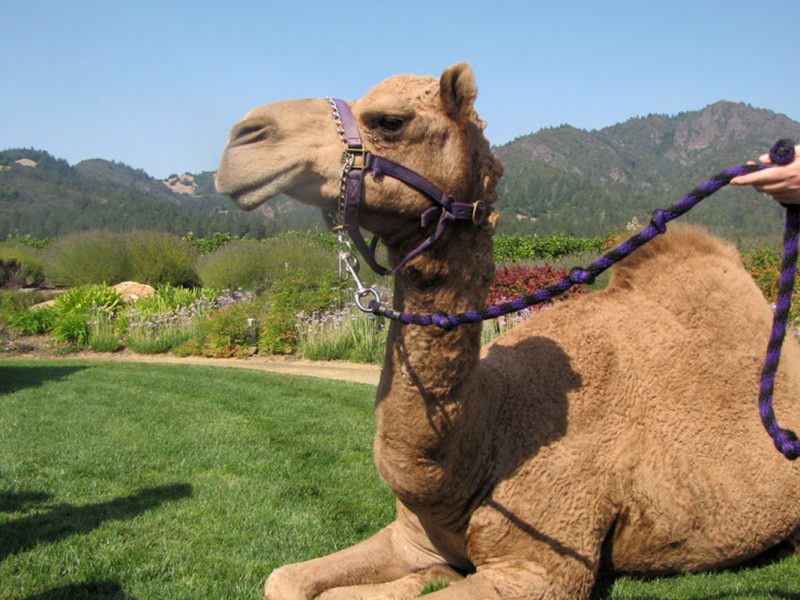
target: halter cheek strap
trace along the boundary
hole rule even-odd
[[[345,230],[371,268],[380,275],[394,274],[410,260],[430,247],[441,237],[447,223],[459,220],[482,224],[491,211],[491,207],[480,200],[470,203],[459,202],[418,173],[391,160],[368,152],[363,145],[356,120],[348,104],[344,100],[328,98],[341,138],[345,145],[339,207],[337,218],[323,211],[326,222],[333,229]],[[427,196],[435,205],[421,214],[421,228],[437,222],[433,232],[422,243],[409,253],[392,270],[377,263],[375,252],[378,241],[376,236],[368,245],[359,231],[358,213],[363,197],[364,173],[369,173],[375,178],[386,176],[396,179]]]

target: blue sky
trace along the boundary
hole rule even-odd
[[[0,17],[0,148],[35,146],[73,163],[95,157],[118,160],[157,176],[215,169],[230,128],[252,106],[282,99],[325,96],[360,97],[376,82],[395,73],[438,74],[451,63],[466,61],[474,66],[480,89],[477,109],[489,123],[487,135],[495,145],[546,127],[567,123],[585,129],[597,129],[637,116],[695,110],[723,98],[770,109],[800,121],[800,68],[797,49],[800,2],[763,2],[732,0],[618,0],[441,2],[409,0],[398,2],[245,1],[57,0],[5,0]]]

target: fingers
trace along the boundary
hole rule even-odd
[[[778,182],[784,178],[779,174],[774,173],[780,169],[776,167],[776,168],[767,169],[736,177],[731,180],[729,184],[742,186],[747,185],[752,185],[756,186]]]
[[[778,183],[760,184],[754,184],[753,186],[757,192],[773,195],[778,194],[787,190],[789,188],[785,182],[776,182]]]
[[[783,204],[800,204],[800,194],[795,193],[791,190],[787,190],[781,193],[772,194],[772,198],[777,201]]]
[[[793,172],[798,170],[794,166],[791,168],[784,166],[776,166],[771,168],[758,171],[745,175],[735,177],[729,182],[733,185],[744,185],[763,186],[773,184],[784,184],[784,186],[796,185],[797,175]]]

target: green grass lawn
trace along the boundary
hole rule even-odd
[[[391,521],[394,512],[392,494],[380,481],[371,462],[374,387],[219,368],[69,361],[0,361],[0,599],[53,600],[62,598],[147,599],[260,599],[263,579],[276,566],[325,554],[352,545]],[[596,596],[608,600],[800,599],[800,561],[784,557],[728,572],[643,581],[631,578],[603,579]]]

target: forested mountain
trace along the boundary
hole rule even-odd
[[[213,188],[213,173],[185,174],[195,184],[191,190],[182,189],[180,193],[144,172],[120,163],[99,159],[85,160],[73,166],[43,151],[28,149],[15,149],[0,152],[0,237],[16,231],[38,237],[61,236],[71,232],[92,229],[127,231],[138,229],[168,231],[182,236],[190,231],[201,238],[219,230],[254,237],[262,237],[290,228],[310,228],[321,222],[317,212],[287,198],[280,198],[261,209],[249,213],[239,210],[228,198],[216,194]]]
[[[702,109],[673,116],[649,115],[599,130],[585,131],[566,125],[542,130],[493,149],[506,170],[499,186],[498,208],[501,214],[501,232],[548,233],[559,232],[582,236],[601,235],[620,228],[636,216],[643,224],[655,208],[669,206],[702,181],[728,167],[758,156],[778,138],[787,137],[800,141],[800,124],[785,116],[743,104],[719,102]],[[0,237],[16,230],[36,236],[60,236],[73,231],[95,228],[117,230],[154,229],[205,236],[218,230],[260,238],[288,228],[312,228],[322,225],[318,211],[281,197],[250,213],[243,212],[213,190],[213,173],[172,175],[163,182],[124,164],[99,159],[87,160],[73,166],[42,151],[27,149],[0,151]],[[773,238],[781,229],[782,209],[750,190],[725,189],[707,200],[684,218],[702,223],[718,234],[734,239]]]
[[[737,103],[719,102],[702,109],[673,116],[651,115],[594,131],[584,131],[565,125],[518,138],[494,151],[506,169],[500,185],[498,206],[503,216],[501,227],[506,231],[549,233],[557,231],[581,235],[599,235],[625,224],[635,216],[644,223],[654,208],[669,206],[710,176],[763,153],[777,139],[787,137],[800,141],[800,124],[783,115]],[[750,190],[726,189],[705,201],[685,218],[705,225],[717,233],[732,238],[748,238],[771,235],[780,230],[782,210]]]

